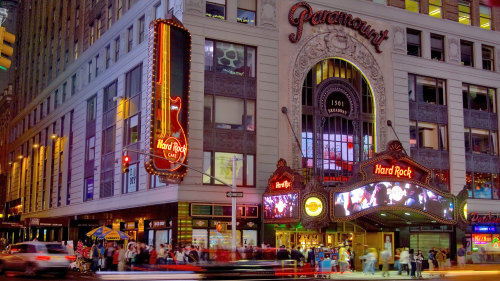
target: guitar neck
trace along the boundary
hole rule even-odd
[[[162,129],[162,133],[165,137],[171,135],[170,108],[170,26],[166,24],[162,24],[162,29],[159,36],[161,36],[160,55],[161,57],[159,61],[161,65],[160,67],[161,71],[161,93],[162,115],[161,125]]]

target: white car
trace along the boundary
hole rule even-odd
[[[67,273],[70,262],[74,259],[74,256],[69,256],[64,246],[60,243],[54,242],[50,243],[38,242],[25,242],[12,245],[12,246],[8,254],[0,256],[0,275],[6,271],[20,271],[29,276],[34,276],[40,273],[52,273],[59,277],[64,277]]]

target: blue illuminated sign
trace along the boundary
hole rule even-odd
[[[478,225],[480,226],[474,226],[474,232],[481,233],[496,233],[496,227],[494,226],[482,225]]]

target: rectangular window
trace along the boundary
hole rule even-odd
[[[411,29],[407,29],[407,55],[416,56],[421,56],[420,45],[421,47],[421,38],[420,40],[421,33],[420,31]]]
[[[92,82],[91,81],[92,75],[92,60],[88,62],[88,83]]]
[[[133,44],[133,26],[130,26],[127,30],[127,52],[130,52],[132,50]]]
[[[248,154],[246,155],[234,153],[218,152],[204,152],[203,171],[229,184],[232,184],[232,162],[233,156],[236,157],[236,182],[237,186],[255,186],[255,156]],[[221,183],[207,176],[203,176],[203,184],[212,184],[219,185]]]
[[[475,172],[466,172],[466,182],[468,189],[468,194],[470,198],[484,199],[499,199],[500,193],[500,177],[496,174],[485,173]]]
[[[136,143],[139,139],[139,127],[140,129],[139,123],[140,125],[139,118],[139,114],[137,114],[125,120],[125,145],[128,145]]]
[[[114,58],[115,62],[117,62],[119,58],[120,52],[120,37],[117,37],[115,40],[115,54]]]
[[[461,58],[461,64],[465,66],[474,66],[473,59],[473,43],[468,41],[461,40],[460,42]]]
[[[110,65],[111,62],[110,45],[107,45],[105,49],[105,69],[108,69]]]
[[[144,41],[145,31],[145,17],[143,16],[139,19],[139,22],[138,26],[139,32],[138,43],[140,44]]]
[[[107,112],[108,111],[116,106],[116,104],[113,98],[116,96],[117,92],[117,82],[116,80],[110,84],[106,87],[104,88],[103,103],[103,112]]]
[[[256,48],[237,44],[209,40],[205,40],[205,71],[213,71],[235,75],[242,76],[255,77],[256,55]]]
[[[87,100],[87,121],[91,121],[95,120],[96,116],[96,105],[97,97],[95,94],[94,96]]]
[[[107,16],[107,29],[109,29],[112,25],[112,16],[113,12],[112,5],[110,5],[109,7],[108,5]]]
[[[66,95],[67,82],[65,82],[64,84],[63,82],[62,95],[62,102],[63,104],[66,100],[67,93]]]
[[[58,106],[58,90],[56,89],[54,93],[54,110],[56,110]]]
[[[422,148],[438,150],[447,150],[447,146],[448,142],[447,137],[447,126],[433,123],[423,122],[410,121],[410,147]]]
[[[419,4],[419,0],[405,0],[405,9],[412,12],[419,13],[420,9]]]
[[[49,115],[51,111],[51,100],[50,95],[47,99],[46,106],[46,114]]]
[[[120,19],[123,13],[123,0],[118,0],[117,18],[117,20]]]
[[[134,192],[138,190],[138,171],[139,173],[138,164],[140,163],[129,164],[129,172],[123,174],[123,193],[127,193]]]
[[[97,21],[97,25],[96,40],[100,38],[101,37],[102,29],[102,24],[103,26],[102,21],[105,19],[98,19]]]
[[[442,35],[432,34],[431,35],[431,59],[435,60],[444,61],[444,38]]]
[[[256,5],[256,0],[238,0],[237,5],[237,22],[246,24],[251,25],[255,25]]]
[[[89,45],[92,45],[94,42],[95,38],[95,34],[94,25],[92,25],[88,28],[90,28],[89,43]]]
[[[99,55],[98,53],[95,57],[95,77],[98,77],[99,71]]]
[[[72,77],[71,82],[72,80],[71,85],[71,96],[75,95],[76,93],[76,75],[75,73]]]
[[[154,19],[159,19],[163,18],[162,15],[161,3],[157,3],[154,7]]]
[[[125,96],[128,98],[134,97],[135,96],[141,92],[142,76],[142,64],[140,64],[126,74]]]
[[[464,134],[465,144],[465,148],[466,152],[470,152],[480,154],[498,155],[498,132],[489,130],[481,129],[469,128],[465,128]]]
[[[445,80],[430,77],[420,76],[409,74],[408,78],[408,82],[409,100],[411,101],[422,102],[441,105],[446,105],[445,84]]]
[[[87,153],[86,154],[86,161],[90,161],[95,159],[95,136],[90,136],[86,141],[86,149]]]
[[[479,5],[479,13],[480,21],[479,23],[481,28],[491,30],[491,7],[483,5]]]
[[[78,58],[78,41],[77,39],[74,43],[74,60],[75,62]]]
[[[459,23],[467,25],[471,25],[471,16],[470,0],[459,0],[458,3],[458,11]]]
[[[440,0],[429,0],[429,14],[431,17],[442,18],[442,1]]]
[[[493,88],[489,88],[475,85],[463,84],[462,88],[463,94],[463,104],[464,108],[469,109],[489,112],[496,113],[496,90]]]
[[[494,71],[494,47],[483,45],[482,46],[482,65],[483,69],[491,71]]]
[[[206,16],[209,17],[220,19],[225,19],[226,0],[207,0],[206,3]]]
[[[114,152],[115,146],[115,131],[114,126],[112,126],[107,128],[103,131],[102,140],[102,154],[106,154],[109,153]]]

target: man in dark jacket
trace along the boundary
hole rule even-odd
[[[304,258],[304,256],[300,250],[300,246],[297,246],[297,249],[293,248],[291,252],[291,259],[296,260],[297,262],[297,266]]]
[[[290,254],[283,244],[280,248],[277,253],[277,259],[280,260],[286,260],[290,258]]]

